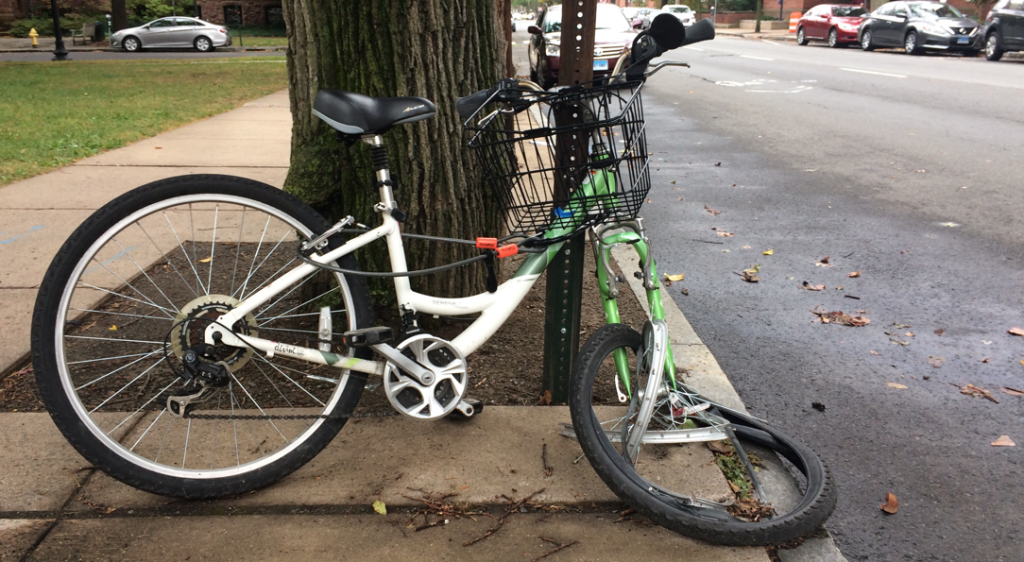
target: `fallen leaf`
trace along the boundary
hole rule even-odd
[[[538,401],[538,405],[546,406],[551,404],[552,398],[552,394],[551,390],[545,390],[545,391]]]
[[[881,354],[873,350],[870,351],[870,353],[873,355],[878,356]]]
[[[890,382],[888,382],[887,385],[893,388],[900,389],[907,389],[908,387],[902,384]]]
[[[940,329],[937,329],[934,331],[935,335],[942,337],[945,333],[944,329]]]
[[[864,316],[851,316],[841,311],[833,311],[831,312],[823,310],[819,304],[811,312],[821,318],[822,323],[838,323],[849,326],[856,327],[861,327],[870,324],[870,320]]]
[[[920,169],[915,171],[917,172],[915,173],[924,173],[927,171],[924,169]]]
[[[992,446],[1001,447],[1014,447],[1016,444],[1006,435],[1002,435],[995,441],[991,443]]]
[[[989,363],[990,361],[990,359],[989,358],[985,358],[980,361],[983,363]]]
[[[756,274],[760,271],[760,264],[756,264],[748,268],[743,270],[742,275],[743,280],[752,283],[756,283],[760,281],[760,277]]]
[[[669,287],[673,282],[682,281],[685,276],[685,272],[680,274],[671,275],[669,274],[665,274],[665,279]]]
[[[206,258],[204,258],[197,261],[200,263],[208,263],[212,261],[212,257],[208,257]]]
[[[986,389],[978,387],[972,384],[968,384],[961,387],[960,388],[962,394],[971,396],[984,398],[998,404],[998,402],[995,398],[991,396],[990,392]]]
[[[879,505],[879,508],[883,511],[889,514],[895,514],[898,510],[899,505],[897,497],[892,493],[890,492],[885,495],[885,503]]]
[[[674,181],[669,182],[673,185],[677,184],[676,183],[676,181],[672,180]]]
[[[1012,396],[1020,397],[1024,397],[1024,390],[1021,390],[1009,387],[1001,387],[1001,391]]]
[[[773,255],[773,249],[768,249],[768,250],[763,252],[763,255]]]
[[[707,448],[716,453],[728,455],[733,453],[734,451],[733,447],[721,441],[707,441],[706,444]]]
[[[820,412],[822,412],[826,411],[826,406],[823,404],[819,402],[812,402],[812,408]]]
[[[1018,336],[1024,336],[1024,330],[1021,330],[1023,329],[1016,327],[1014,327],[1007,331],[1009,332],[1007,333]]]
[[[684,287],[682,287],[680,292],[684,295],[687,296],[689,295],[688,290]]]
[[[721,166],[721,162],[717,162],[715,165],[715,167],[719,167]]]
[[[741,247],[743,248],[741,249],[751,249],[751,246],[749,245],[745,245]]]
[[[704,207],[705,210],[713,215],[717,216],[717,215],[721,214],[721,211],[715,210],[706,205]]]
[[[109,329],[108,327],[108,331],[115,331],[117,330],[117,326],[115,325],[111,325]]]
[[[906,324],[894,323],[893,326],[897,328],[911,328],[912,326],[908,324]]]
[[[907,331],[904,335],[908,337],[915,337],[914,333]]]
[[[378,500],[373,502],[372,506],[375,512],[382,515],[387,515],[386,504],[382,501]]]
[[[992,341],[983,340],[979,340],[985,345],[991,345],[992,343]]]
[[[860,276],[860,271],[857,271],[846,274],[848,275],[846,276],[850,278],[855,278]]]
[[[733,237],[735,233],[730,232],[718,231],[717,234],[718,237]]]
[[[159,149],[157,150],[164,148],[162,147],[155,147],[155,149]]]
[[[941,367],[944,362],[945,362],[945,358],[940,356],[928,356],[927,362],[934,367],[937,368]]]
[[[824,264],[828,264],[829,262],[830,256],[826,256],[820,260],[820,263]]]
[[[811,291],[821,291],[825,289],[825,284],[814,285],[809,283],[805,280],[800,288]]]

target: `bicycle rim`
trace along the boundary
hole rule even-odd
[[[195,393],[199,387],[180,378],[181,356],[189,347],[202,343],[202,331],[212,320],[301,263],[294,255],[299,240],[312,234],[309,224],[267,203],[237,195],[206,193],[163,199],[132,212],[101,233],[80,257],[61,295],[54,344],[58,377],[76,416],[100,444],[141,469],[164,476],[200,480],[236,476],[263,468],[289,455],[316,433],[325,419],[267,419],[276,415],[317,416],[334,410],[348,386],[360,383],[344,371],[311,365],[279,356],[267,357],[248,349],[218,348],[215,356],[229,366],[229,382],[193,410],[195,414],[218,415],[228,419],[186,419],[172,415],[167,407],[167,396]],[[332,306],[335,332],[355,328],[350,287],[343,276],[317,271],[287,287],[232,327],[234,331],[294,345],[316,347],[320,305]]]

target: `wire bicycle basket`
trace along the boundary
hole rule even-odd
[[[521,89],[496,91],[464,125],[472,133],[469,145],[479,157],[483,170],[483,181],[491,186],[510,232],[532,233],[560,229],[574,230],[583,225],[622,221],[635,218],[651,186],[640,82],[575,86],[552,92],[543,92]]]

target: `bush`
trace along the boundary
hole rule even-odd
[[[30,30],[34,28],[40,36],[54,36],[54,31],[52,18],[37,18],[33,19],[28,19],[16,20],[12,25],[10,33],[13,37],[24,38],[28,37]],[[61,27],[64,35],[70,35],[71,30],[81,30],[84,23],[92,21],[100,21],[105,24],[105,17],[68,16],[70,17],[60,17]]]
[[[757,0],[720,0],[718,6],[719,12],[737,12],[756,11]]]

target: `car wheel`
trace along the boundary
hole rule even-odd
[[[122,41],[122,47],[125,51],[130,52],[138,52],[141,48],[141,43],[137,37],[131,36],[127,36]]]
[[[992,31],[986,39],[986,44],[985,49],[986,59],[990,61],[999,61],[1003,54],[1003,51],[998,39],[998,33]]]
[[[213,46],[211,40],[205,36],[201,36],[195,39],[194,44],[195,49],[201,52],[208,52],[213,50]]]
[[[838,40],[838,34],[837,29],[834,28],[830,30],[828,37],[828,45],[832,48],[837,48],[841,46],[840,42]]]
[[[807,45],[809,41],[806,37],[803,27],[799,27],[797,30],[797,43],[800,45]]]
[[[861,46],[864,51],[872,51],[875,47],[872,43],[872,32],[869,28],[862,33],[861,38]]]
[[[918,36],[916,31],[912,31],[908,32],[905,38],[904,44],[905,52],[911,55],[919,55],[921,52],[920,46],[918,40]]]

